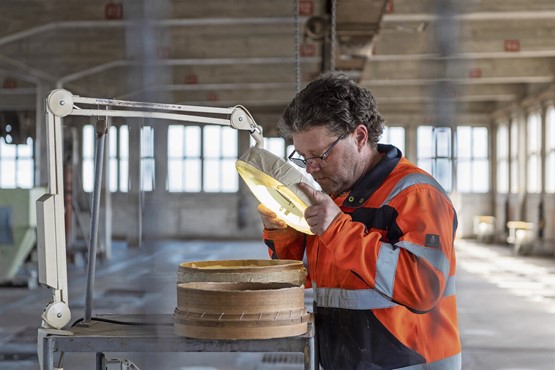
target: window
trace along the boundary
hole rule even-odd
[[[286,151],[285,144],[285,139],[278,137],[264,137],[264,149],[282,158],[286,158],[285,153],[286,155],[285,149]],[[250,137],[250,147],[254,146],[256,143],[254,138]]]
[[[168,159],[169,163],[168,170],[167,190],[171,192],[201,192],[201,126],[170,125],[168,129]]]
[[[28,137],[25,144],[8,144],[3,136],[0,140],[0,188],[32,188],[34,185],[34,170],[33,147],[33,139]]]
[[[457,189],[460,192],[473,193],[484,193],[489,191],[489,184],[488,129],[484,127],[459,126],[456,128],[457,136]]]
[[[106,139],[108,140],[108,158],[109,188],[111,192],[127,192],[129,188],[129,129],[126,124],[121,126],[110,126]],[[95,168],[96,138],[95,127],[92,125],[84,125],[82,131],[82,177],[83,191],[92,193],[94,185]]]
[[[497,161],[497,192],[502,193],[508,193],[509,189],[509,141],[508,124],[503,124],[498,126],[497,132],[496,145],[497,153],[496,157]]]
[[[237,192],[239,184],[235,163],[238,155],[238,139],[237,130],[224,126],[196,126],[170,125],[168,129],[168,166],[167,189],[171,192]]]
[[[417,130],[417,165],[421,168],[430,173],[442,186],[448,192],[452,191],[452,162],[453,158],[451,140],[451,128],[447,127],[419,126]]]
[[[141,153],[141,178],[140,182],[142,191],[152,191],[155,186],[155,170],[154,147],[154,129],[150,126],[143,126],[140,131],[141,145],[140,151]]]
[[[129,175],[129,130],[127,125],[120,126],[110,126],[108,137],[109,141],[109,172],[110,192],[127,192],[129,189],[129,185],[128,181]]]
[[[235,166],[238,150],[238,141],[237,130],[230,127],[212,126],[205,126],[203,129],[203,153],[204,157],[203,166],[203,190],[207,192],[234,192],[238,191],[238,175]]]
[[[555,193],[555,109],[552,105],[547,111],[546,116],[546,121],[545,164],[545,191],[548,193]]]
[[[274,137],[270,138],[264,138],[264,148],[269,151],[278,156],[281,158],[285,158],[285,141],[283,138],[279,137]]]
[[[519,132],[517,119],[513,119],[511,123],[510,130],[510,189],[511,193],[518,193],[519,189],[518,154],[519,141],[518,130]]]
[[[529,115],[527,123],[527,193],[539,193],[541,185],[541,116],[539,112]]]
[[[400,149],[404,156],[405,154],[405,128],[403,127],[389,126],[385,126],[383,134],[381,140],[380,138],[380,143],[391,144],[395,146]]]
[[[82,178],[83,190],[86,192],[92,192],[94,185],[94,177],[95,169],[94,171],[95,135],[95,130],[93,125],[84,125],[82,132],[83,136],[82,145]]]

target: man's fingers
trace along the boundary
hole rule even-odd
[[[313,206],[307,207],[304,213],[304,215],[307,220],[310,218],[318,216],[318,215],[321,211],[320,207],[316,205],[317,206]]]
[[[311,231],[315,234],[320,235],[327,230],[329,226],[341,211],[338,205],[328,195],[317,190],[307,184],[299,183],[298,185],[300,189],[306,193],[310,200],[312,205],[306,208],[304,212],[304,216]]]
[[[259,204],[257,208],[260,214],[265,228],[268,229],[283,229],[287,228],[287,224],[282,220],[277,217],[276,213],[272,211],[264,205]]]
[[[259,204],[258,207],[258,211],[263,215],[268,217],[273,218],[277,217],[277,215],[263,204]]]

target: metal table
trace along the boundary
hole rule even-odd
[[[42,357],[44,370],[54,370],[54,352],[89,352],[97,354],[97,370],[101,367],[99,362],[104,352],[254,352],[304,352],[304,370],[316,370],[318,364],[312,320],[308,324],[308,332],[303,335],[283,338],[244,340],[212,340],[188,338],[175,335],[173,331],[173,320],[171,315],[105,315],[100,318],[128,322],[147,322],[151,324],[141,326],[133,325],[124,325],[99,321],[95,321],[92,326],[76,326],[69,329],[69,335],[64,335],[62,331],[40,329],[44,335],[42,339],[43,349]]]

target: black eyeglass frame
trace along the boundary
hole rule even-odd
[[[314,160],[318,159],[324,162],[325,164],[325,158],[327,158],[331,153],[333,149],[341,140],[347,136],[348,132],[346,132],[339,136],[338,138],[322,155],[304,159],[299,157],[293,158],[293,155],[298,152],[295,149],[288,157],[288,159],[296,165],[302,168],[306,168],[308,160]]]

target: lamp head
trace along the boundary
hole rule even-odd
[[[297,184],[301,182],[309,183],[308,179],[289,163],[283,159],[261,148],[252,147],[239,158],[236,163],[236,169],[257,199],[268,208],[274,212],[291,227],[306,234],[312,235],[303,213],[310,204],[310,200]]]

